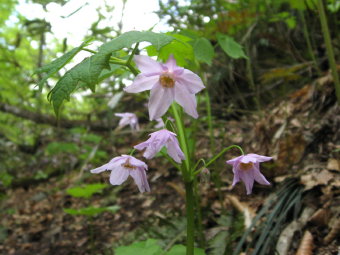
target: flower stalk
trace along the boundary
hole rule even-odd
[[[339,105],[340,103],[340,83],[336,65],[334,54],[331,42],[330,33],[328,27],[325,11],[324,5],[322,0],[318,0],[318,4],[319,16],[324,39],[325,42],[328,59],[331,69],[335,87],[336,95],[338,103]]]
[[[195,234],[194,213],[194,200],[195,202],[194,195],[193,186],[193,181],[188,181],[190,182],[185,182],[186,200],[186,208],[187,228],[187,234],[186,247],[187,247],[186,251],[186,255],[194,255],[194,240]]]

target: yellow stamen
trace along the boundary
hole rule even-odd
[[[164,73],[161,75],[160,76],[159,80],[161,85],[165,88],[173,88],[175,84],[175,81],[172,75],[168,73]]]
[[[131,169],[135,169],[136,167],[130,164],[129,160],[128,158],[126,162],[122,164],[123,167]]]
[[[247,163],[241,163],[239,164],[239,168],[244,171],[251,170],[249,169],[253,168],[253,165],[255,165],[251,162]]]

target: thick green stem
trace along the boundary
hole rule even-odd
[[[200,200],[198,184],[197,179],[196,177],[194,180],[194,188],[195,206],[197,214],[197,222],[196,229],[198,233],[198,242],[200,247],[204,249],[205,249],[205,237],[203,229],[202,216],[202,211],[200,205],[201,201]]]
[[[340,83],[336,65],[333,49],[332,47],[330,35],[327,22],[326,17],[324,6],[322,0],[318,0],[318,7],[320,20],[324,39],[325,41],[328,58],[332,73],[335,86],[336,94],[338,102],[339,105],[340,103]]]
[[[194,255],[194,237],[195,233],[194,218],[194,201],[195,201],[194,197],[193,186],[193,181],[189,181],[191,182],[185,182],[186,198],[186,208],[187,228],[187,234],[186,247],[187,245],[186,255]]]
[[[184,161],[186,169],[183,172],[184,176],[183,176],[185,181],[188,181],[192,179],[191,177],[190,160],[190,156],[187,144],[187,140],[186,137],[183,123],[176,106],[174,102],[171,106],[172,108],[173,114],[175,119],[175,123],[177,127],[178,131],[178,136],[181,147],[185,156],[185,160]]]

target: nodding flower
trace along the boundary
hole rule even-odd
[[[164,129],[157,131],[150,134],[150,138],[146,141],[135,146],[133,147],[138,150],[142,150],[145,149],[143,156],[148,159],[152,158],[161,150],[163,146],[165,146],[170,157],[172,157],[177,163],[181,163],[181,161],[185,159],[184,153],[182,151],[179,145],[179,143],[177,139],[176,134],[165,129]]]
[[[226,163],[232,165],[233,169],[234,177],[232,185],[233,186],[241,180],[245,185],[247,191],[247,195],[251,194],[254,182],[255,181],[261,184],[266,185],[271,185],[261,173],[259,164],[262,162],[269,161],[273,158],[269,157],[255,154],[246,154],[248,155],[243,155],[230,160],[226,161]]]
[[[139,160],[132,156],[127,155],[123,155],[114,158],[108,163],[95,169],[91,170],[91,173],[100,173],[107,170],[111,170],[110,179],[110,183],[113,185],[121,185],[130,176],[133,178],[141,193],[147,191],[151,191],[147,179],[146,174],[147,166],[144,162]]]

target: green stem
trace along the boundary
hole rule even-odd
[[[186,198],[186,208],[187,228],[187,234],[186,247],[187,245],[186,255],[194,255],[194,236],[195,232],[194,219],[194,202],[193,181],[189,181],[191,182],[185,182]]]
[[[190,165],[190,156],[187,144],[187,140],[186,137],[183,123],[176,106],[174,102],[171,106],[175,120],[176,125],[178,130],[178,135],[180,144],[182,149],[185,156],[185,160],[184,161],[186,169],[186,171],[183,171],[184,176],[183,176],[185,181],[189,181],[192,179]]]
[[[166,153],[162,151],[161,152],[162,156],[163,156],[175,167],[179,170],[181,171],[181,167]]]
[[[207,164],[206,164],[198,170],[194,172],[194,176],[200,173],[203,169],[204,168],[206,168],[214,162],[226,152],[231,149],[234,148],[235,148],[239,149],[243,156],[244,154],[244,152],[240,146],[236,145],[232,145],[230,146],[229,146],[225,148],[211,159],[212,160],[209,160]]]
[[[130,64],[134,55],[135,55],[137,50],[138,50],[139,43],[136,43],[136,44],[130,56],[129,57],[128,61],[127,59],[127,64]]]
[[[255,85],[253,73],[252,66],[250,50],[250,44],[248,41],[246,44],[246,48],[248,57],[246,59],[246,71],[248,80],[252,90],[255,94],[254,99],[257,109],[257,110],[261,110],[260,98],[259,91],[259,87]]]
[[[135,69],[131,63],[132,58],[137,49],[138,45],[137,43],[136,46],[132,52],[131,56],[130,57],[127,61],[114,57],[110,57],[110,63],[119,65],[126,66],[136,77],[139,73],[139,72],[136,68]],[[84,48],[83,48],[84,51],[87,51],[94,54],[95,54],[99,53],[90,49]]]
[[[307,48],[311,59],[312,59],[314,66],[319,76],[321,76],[321,72],[318,66],[315,56],[313,52],[313,50],[309,34],[306,21],[304,14],[304,13],[301,9],[299,12],[300,17],[302,21],[303,27],[303,31],[305,39],[307,44]]]
[[[240,146],[236,145],[233,145],[229,146],[225,148],[219,153],[210,160],[206,165],[207,168],[210,164],[211,164],[226,152],[231,149],[234,148],[235,148],[239,149],[243,156],[244,154],[244,152]]]
[[[205,237],[203,229],[202,218],[202,211],[200,205],[201,201],[200,200],[199,192],[197,178],[195,178],[194,181],[194,192],[195,202],[195,206],[197,213],[197,227],[196,227],[198,234],[198,238],[199,246],[204,249],[205,249]]]
[[[131,157],[133,155],[136,150],[134,147],[129,154]]]
[[[340,104],[340,83],[336,65],[333,49],[332,47],[330,35],[327,22],[326,17],[324,6],[322,0],[318,0],[318,7],[321,26],[326,47],[328,58],[329,63],[331,68],[333,78],[335,86],[336,93],[338,104]]]

